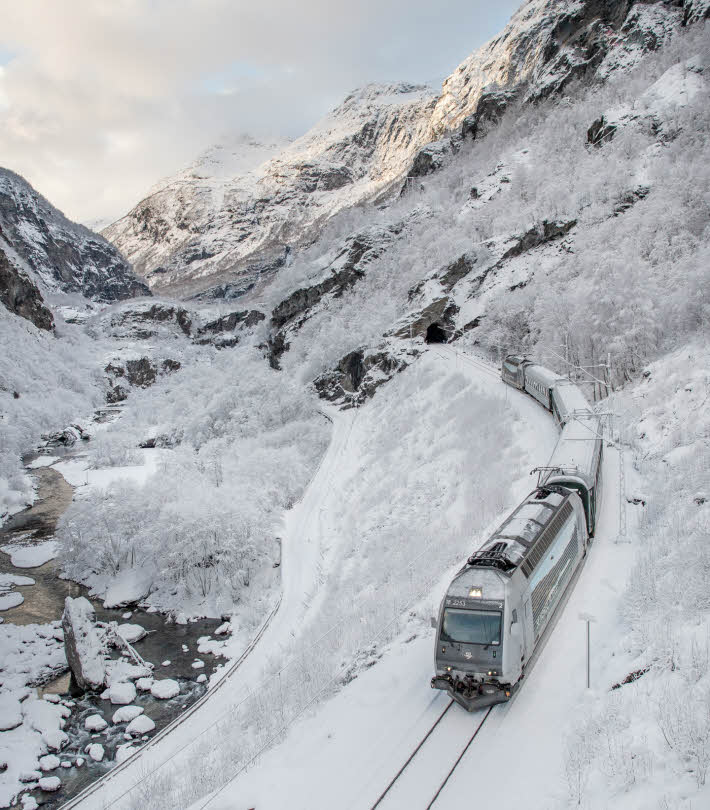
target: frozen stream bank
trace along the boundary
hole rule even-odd
[[[53,538],[58,521],[71,502],[74,488],[51,466],[27,469],[36,479],[38,498],[33,506],[13,516],[0,530],[0,582],[13,588],[7,596],[20,595],[24,601],[0,611],[0,761],[8,766],[0,771],[0,806],[7,807],[19,790],[30,788],[24,795],[25,806],[57,807],[126,756],[127,745],[134,747],[155,734],[200,697],[219,661],[204,648],[221,622],[210,618],[178,625],[160,614],[129,607],[115,610],[105,609],[100,601],[91,598],[84,586],[61,578]],[[176,681],[181,690],[170,699],[158,699],[147,690],[139,690],[130,708],[151,720],[141,721],[148,734],[127,733],[128,721],[114,720],[115,712],[121,708],[99,694],[85,694],[71,682],[66,660],[60,623],[66,597],[90,598],[99,622],[138,625],[148,633],[134,645],[144,660],[155,663],[154,679]],[[42,790],[39,785],[55,786],[58,778],[61,786],[57,791]],[[88,720],[98,714],[103,721]],[[56,719],[45,717],[49,711]]]

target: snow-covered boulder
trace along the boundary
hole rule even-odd
[[[174,697],[180,693],[180,687],[178,682],[172,679],[162,679],[154,682],[150,691],[154,698],[161,699],[169,699]]]
[[[107,728],[108,724],[106,720],[99,714],[93,714],[86,718],[84,725],[87,730],[93,732],[100,732]]]
[[[138,748],[129,743],[126,743],[117,747],[115,757],[115,762],[119,764],[127,760]]]
[[[59,767],[60,761],[59,757],[53,754],[49,754],[44,756],[39,759],[39,766],[42,772],[48,772],[54,770]]]
[[[142,626],[137,624],[126,623],[118,625],[117,631],[126,642],[133,644],[145,637],[147,635],[147,631]]]
[[[62,619],[66,657],[77,684],[81,689],[96,690],[103,686],[106,674],[104,637],[95,624],[95,611],[90,602],[84,597],[73,598],[67,597],[65,601],[65,607]]]
[[[144,677],[150,677],[152,670],[146,666],[134,664],[124,658],[107,661],[105,682],[109,687],[114,684],[129,681],[135,681]]]
[[[155,728],[155,722],[145,714],[140,715],[130,722],[126,728],[126,733],[136,736],[141,736],[154,730]]]
[[[60,789],[61,785],[61,780],[55,776],[49,777],[44,777],[39,780],[39,788],[46,792],[54,792]]]
[[[96,762],[100,762],[103,760],[105,753],[104,748],[101,744],[95,743],[87,746],[86,751],[91,759]]]
[[[112,704],[119,705],[124,705],[132,703],[135,699],[136,695],[136,688],[132,683],[128,682],[129,683],[117,683],[112,685],[109,690],[109,699]]]
[[[115,724],[123,722],[130,722],[143,713],[143,707],[131,705],[127,706],[123,706],[114,713],[111,721]]]
[[[154,678],[150,677],[142,677],[137,680],[135,684],[138,690],[142,692],[146,692],[150,691],[152,687],[154,682]]]
[[[0,611],[6,611],[18,606],[24,602],[24,596],[17,591],[12,591],[8,593],[0,593]]]

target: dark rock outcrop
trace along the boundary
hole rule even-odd
[[[605,142],[611,140],[616,132],[617,128],[616,124],[609,124],[603,115],[594,121],[587,131],[587,142],[591,145],[599,147]]]
[[[353,286],[365,273],[349,263],[348,267],[333,273],[321,282],[310,287],[298,289],[279,304],[272,312],[271,319],[272,323],[276,328],[280,328],[300,314],[311,308],[320,301],[323,296],[332,292],[337,296],[342,295],[345,290]]]
[[[461,126],[461,135],[463,139],[475,140],[483,135],[491,128],[499,123],[506,110],[520,95],[520,88],[511,91],[495,90],[483,93],[478,101],[475,112],[463,119]]]
[[[54,320],[51,311],[45,306],[43,298],[38,288],[27,275],[18,270],[9,260],[3,250],[0,247],[0,302],[11,312],[30,321],[39,328],[50,331],[54,328]]]
[[[116,249],[103,238],[84,227],[70,221],[39,194],[20,176],[6,169],[0,169],[0,225],[4,237],[16,252],[49,288],[74,293],[78,292],[91,299],[108,302],[150,294],[149,288],[135,277],[129,264]]]
[[[469,274],[473,269],[476,263],[476,257],[465,254],[458,259],[451,263],[439,273],[439,280],[444,290],[448,292],[463,278]]]
[[[372,397],[378,388],[407,366],[419,354],[419,350],[411,349],[404,354],[396,354],[387,349],[369,351],[365,348],[358,348],[342,357],[336,368],[321,375],[314,381],[314,386],[321,398],[340,404],[345,407],[354,407]]]
[[[504,253],[496,264],[499,266],[504,262],[521,254],[549,242],[562,238],[577,224],[577,219],[561,223],[551,222],[544,220],[541,224],[532,228],[517,238],[515,244]]]
[[[96,618],[94,608],[86,598],[80,597],[73,599],[67,596],[62,620],[62,627],[67,661],[77,685],[84,690],[97,690],[103,688],[106,674],[104,657],[106,646],[104,635],[96,626]]]
[[[399,338],[426,338],[428,329],[435,324],[450,338],[455,330],[454,319],[458,311],[458,306],[447,297],[443,297],[434,301],[419,312],[407,319],[405,323],[394,330],[391,334]]]
[[[265,319],[265,314],[257,310],[243,310],[245,311],[233,312],[208,323],[198,329],[197,336],[221,334],[227,332],[234,332],[237,327],[243,325],[250,328]]]
[[[155,332],[143,329],[134,330],[136,324],[150,323],[161,324],[176,324],[185,336],[190,337],[192,330],[192,319],[189,311],[181,307],[162,303],[156,303],[147,308],[133,308],[127,309],[113,316],[111,320],[111,328],[121,327],[130,329],[133,337],[146,339],[154,336]]]
[[[181,368],[181,362],[169,358],[161,361],[159,365],[152,361],[147,356],[137,359],[127,360],[123,365],[116,361],[110,363],[104,368],[110,385],[106,396],[107,402],[112,404],[123,401],[127,398],[129,391],[128,386],[146,388],[154,384],[159,376],[171,373]]]
[[[613,210],[613,215],[617,216],[624,213],[639,201],[645,198],[650,193],[650,188],[646,186],[640,186],[634,189],[624,192],[618,199]]]
[[[218,348],[229,348],[234,346],[239,342],[240,336],[235,333],[251,328],[266,318],[265,314],[257,310],[244,311],[228,314],[206,324],[197,331],[195,342],[202,345],[211,344]]]
[[[683,9],[684,13],[683,20],[683,26],[688,25],[692,23],[699,22],[703,20],[710,19],[710,2],[707,0],[683,0]]]

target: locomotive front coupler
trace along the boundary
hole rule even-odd
[[[454,700],[465,709],[470,712],[500,703],[504,703],[508,701],[514,692],[514,688],[501,686],[493,683],[467,684],[458,679],[454,680],[449,674],[433,676],[430,687],[444,690]]]

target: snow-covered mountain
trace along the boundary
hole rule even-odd
[[[430,88],[406,84],[370,85],[354,93],[303,137],[285,146],[281,143],[263,144],[247,140],[209,151],[193,166],[164,182],[122,219],[102,231],[125,254],[154,289],[179,287],[190,281],[196,290],[216,284],[219,277],[236,278],[247,288],[266,270],[283,265],[285,249],[311,240],[325,220],[338,211],[372,197],[403,174],[416,148],[425,140],[427,114],[436,99]]]
[[[675,29],[708,13],[702,2],[651,2],[587,0],[527,0],[501,34],[466,59],[444,83],[439,96],[427,88],[404,84],[367,86],[352,94],[308,133],[292,144],[256,142],[243,137],[208,150],[194,165],[158,184],[149,195],[122,219],[104,229],[103,234],[123,252],[152,287],[187,295],[228,282],[228,295],[237,296],[284,263],[287,251],[310,242],[334,214],[395,188],[405,175],[422,176],[441,166],[442,157],[458,147],[461,135],[477,137],[513,103],[537,102],[564,90],[576,79],[606,78],[616,70],[634,65],[643,53],[660,47]]]
[[[77,293],[94,300],[107,302],[149,294],[147,287],[135,277],[130,266],[117,249],[104,238],[82,226],[70,221],[20,176],[7,169],[0,169],[0,247],[11,263],[39,284],[44,292]]]

